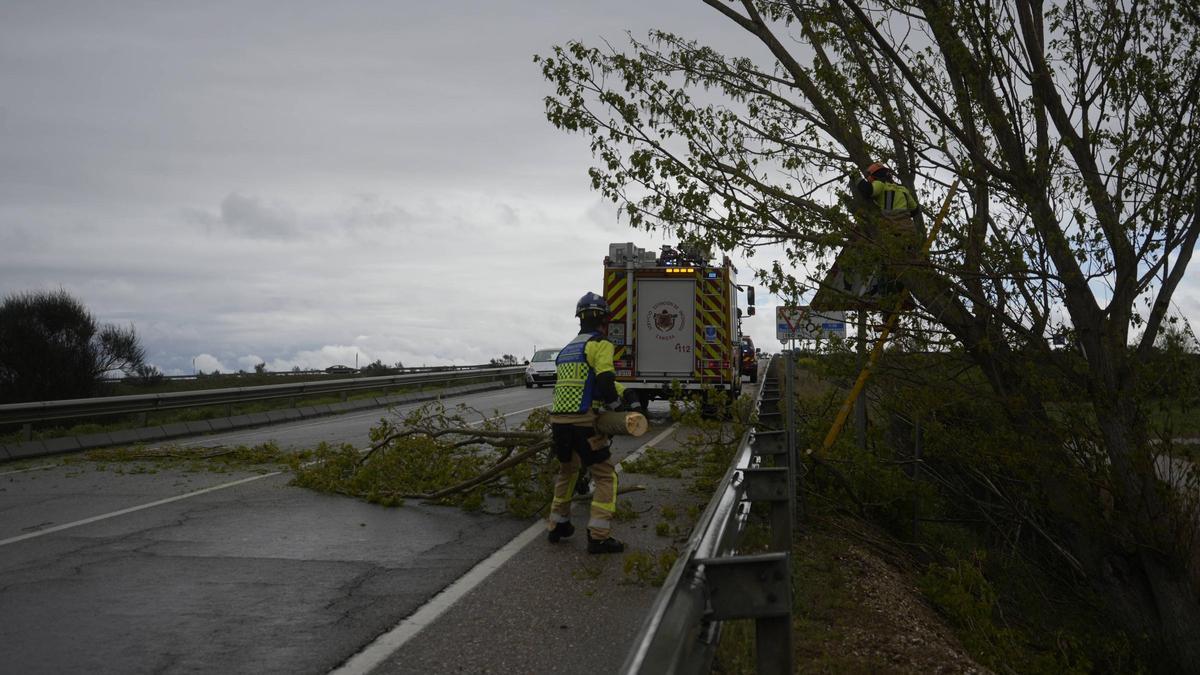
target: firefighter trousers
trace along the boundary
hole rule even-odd
[[[602,540],[610,537],[613,518],[616,510],[617,476],[612,458],[587,466],[592,480],[593,488],[588,529],[589,536],[593,539]],[[573,452],[570,461],[560,463],[555,482],[553,499],[548,522],[548,529],[553,529],[556,524],[570,521],[572,499],[582,460],[578,452]]]

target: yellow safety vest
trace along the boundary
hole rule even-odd
[[[899,184],[877,180],[871,183],[873,200],[879,207],[883,216],[892,219],[901,219],[911,217],[911,211],[919,206],[911,192],[905,187]]]
[[[595,378],[599,373],[614,371],[613,357],[614,351],[612,343],[602,337],[601,333],[582,333],[564,347],[556,358],[557,374],[551,413],[556,415],[585,413],[593,408],[596,385]],[[618,395],[623,393],[625,387],[620,383],[615,383]]]

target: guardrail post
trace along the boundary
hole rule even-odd
[[[22,436],[24,441],[32,441],[32,423],[26,423],[22,425]]]
[[[775,552],[764,554],[718,558],[696,559],[697,563],[703,565],[705,581],[709,589],[710,619],[718,621],[737,619],[755,619],[756,671],[761,674],[789,674],[793,672],[793,655],[791,617],[790,552]]]
[[[788,492],[790,483],[789,476],[790,472],[787,467],[764,467],[760,468],[748,468],[742,471],[746,481],[746,499],[752,502],[770,502],[770,514],[772,551],[787,551],[791,550],[792,526],[792,510]]]
[[[800,496],[801,479],[799,472],[802,465],[797,446],[795,414],[795,396],[796,354],[792,351],[785,351],[783,355],[785,362],[783,377],[783,382],[780,388],[783,404],[784,424],[789,471],[789,494],[791,498],[791,506],[796,522],[800,522],[803,512],[803,502]]]
[[[139,412],[136,417],[136,422],[139,427],[145,427],[148,422],[148,412]]]
[[[787,466],[787,458],[782,456],[788,451],[785,441],[785,430],[780,428],[765,428],[768,423],[778,424],[782,417],[780,407],[779,379],[773,376],[769,369],[764,377],[760,394],[760,405],[758,411],[758,421],[752,451],[754,455],[768,460],[772,466]]]
[[[761,458],[771,458],[771,463],[775,466],[784,466],[787,460],[779,458],[788,452],[784,430],[757,431],[752,449],[754,455]]]

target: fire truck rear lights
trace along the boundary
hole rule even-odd
[[[670,274],[695,273],[695,268],[672,267],[666,267],[666,273]]]

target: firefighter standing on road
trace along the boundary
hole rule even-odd
[[[623,409],[623,386],[616,382],[613,361],[614,347],[606,338],[610,311],[605,300],[597,294],[589,292],[578,301],[575,314],[580,320],[580,334],[561,350],[556,360],[557,375],[551,411],[552,435],[556,457],[560,462],[548,524],[548,541],[555,543],[574,534],[574,527],[570,521],[571,502],[581,465],[587,468],[592,478],[593,491],[588,529],[588,552],[598,554],[624,551],[624,544],[610,536],[612,520],[616,509],[617,478],[610,450],[611,439],[596,430],[597,406],[601,403],[610,410]]]

